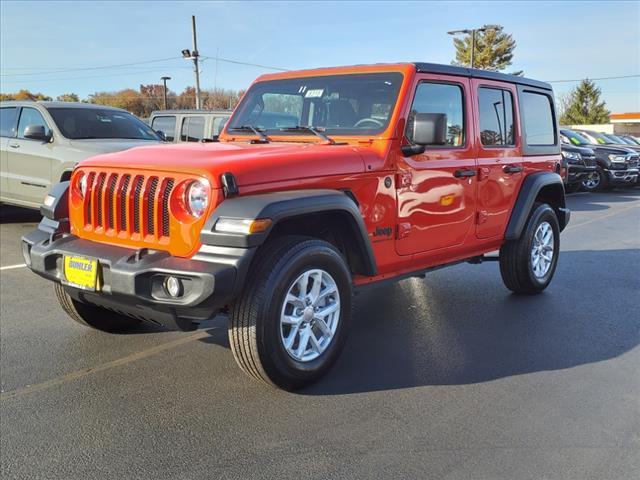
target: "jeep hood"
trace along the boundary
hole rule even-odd
[[[219,186],[220,175],[227,172],[233,173],[239,186],[335,175],[355,174],[365,171],[365,159],[373,154],[369,148],[346,145],[331,145],[312,143],[294,143],[276,142],[265,144],[252,144],[248,142],[223,142],[219,143],[195,143],[141,147],[125,151],[97,156],[81,162],[80,167],[98,168],[102,167],[125,168],[132,171],[141,170],[184,173],[207,177],[215,186]]]

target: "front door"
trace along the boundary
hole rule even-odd
[[[409,125],[415,113],[444,113],[447,120],[446,145],[427,147],[424,153],[400,158],[398,163],[397,188],[398,210],[397,242],[396,247],[399,255],[409,255],[462,244],[473,229],[477,181],[475,176],[477,172],[473,140],[470,135],[472,128],[471,100],[468,95],[470,84],[467,78],[454,79],[440,75],[421,75],[417,83],[410,111],[406,112]],[[408,132],[404,143],[411,143]]]
[[[490,238],[503,235],[523,176],[522,172],[523,168],[518,130],[518,125],[515,105],[516,90],[513,85],[473,78],[472,82],[475,93],[474,107],[479,123],[477,143],[478,147],[478,184],[476,236],[481,239]]]
[[[22,107],[18,123],[17,137],[8,139],[7,160],[7,181],[9,193],[12,198],[28,202],[36,206],[40,205],[51,187],[52,144],[41,140],[28,139],[24,137],[26,127],[30,125],[43,125],[46,132],[51,130],[38,110],[30,107]]]

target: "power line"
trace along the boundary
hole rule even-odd
[[[234,64],[249,66],[257,67],[267,69],[281,71],[285,72],[290,70],[285,68],[270,66],[265,65],[239,61],[220,57],[212,57],[202,56],[201,58],[207,59],[211,59],[223,62]]]
[[[80,67],[74,68],[53,70],[45,72],[16,73],[8,74],[1,74],[0,76],[22,76],[43,75],[47,75],[53,73],[63,73],[79,71],[96,70],[113,68],[117,68],[140,65],[165,61],[179,59],[183,57],[171,57],[159,59],[122,64],[102,66],[84,67]]]
[[[587,77],[587,79],[596,81],[599,80],[609,80],[618,79],[635,78],[640,77],[640,74],[632,74],[634,75],[615,76],[609,77],[591,78]],[[561,83],[578,82],[584,80],[585,78],[580,79],[562,80],[555,80],[547,81],[547,83]]]

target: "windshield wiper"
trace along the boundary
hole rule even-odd
[[[336,144],[335,140],[329,137],[320,130],[311,126],[303,126],[297,125],[299,126],[281,128],[280,131],[291,132],[296,132],[303,131],[310,132],[319,137],[323,139],[327,144],[332,145]]]
[[[272,140],[261,130],[257,128],[250,125],[242,125],[244,126],[232,127],[227,128],[230,131],[240,131],[251,132],[260,137],[260,143],[268,143]]]

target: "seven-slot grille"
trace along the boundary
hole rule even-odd
[[[123,174],[91,171],[87,173],[87,189],[84,205],[84,223],[95,231],[112,232],[118,235],[137,236],[143,237],[150,235],[158,239],[162,237],[169,237],[170,229],[170,217],[169,204],[171,193],[175,184],[175,179],[155,175]]]

